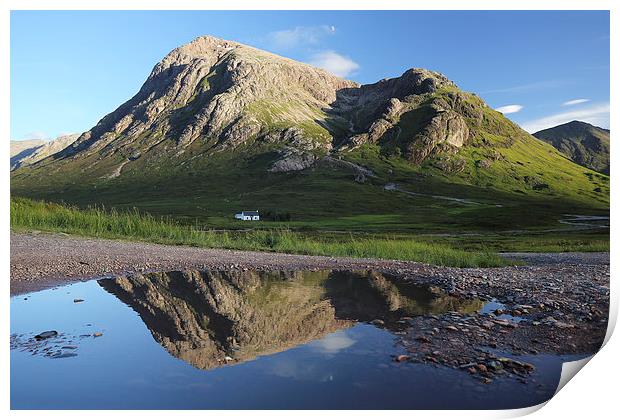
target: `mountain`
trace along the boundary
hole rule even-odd
[[[345,224],[393,226],[414,222],[424,227],[454,224],[455,217],[469,226],[485,224],[489,227],[518,226],[513,213],[520,206],[540,215],[523,221],[541,223],[555,218],[549,203],[563,211],[580,207],[606,209],[609,201],[609,178],[575,164],[549,145],[533,137],[472,94],[460,90],[456,84],[437,72],[415,68],[405,71],[401,76],[365,85],[342,79],[315,67],[237,43],[204,36],[171,51],[153,70],[136,95],[106,116],[63,151],[12,173],[12,194],[85,204],[100,203],[215,224],[227,223],[232,214],[242,209],[256,209],[273,214],[287,213],[295,220],[331,222],[342,217]],[[461,210],[463,197],[481,206]],[[437,197],[457,198],[452,202]],[[399,188],[385,188],[396,183]]]
[[[10,162],[11,166],[11,170],[24,166],[28,166],[64,149],[76,140],[80,134],[70,134],[57,137],[57,138],[50,141],[36,140],[11,141],[11,157]]]
[[[11,141],[10,144],[10,157],[12,158],[21,153],[29,149],[37,148],[45,143],[45,140],[35,139],[31,140]]]
[[[24,157],[28,156],[43,145],[45,144],[45,140],[35,139],[31,140],[11,141],[10,144],[10,158],[11,170],[13,170],[15,165],[18,161]]]
[[[550,144],[578,164],[605,174],[609,174],[610,168],[610,131],[581,121],[571,121],[571,122],[547,129],[539,131],[533,134],[537,138]]]

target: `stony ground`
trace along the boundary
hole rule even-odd
[[[544,353],[559,354],[592,354],[599,349],[605,336],[609,309],[609,253],[519,254],[505,254],[510,257],[522,259],[527,265],[483,269],[438,267],[417,263],[381,260],[322,257],[254,252],[204,249],[84,238],[55,234],[31,233],[11,233],[11,295],[21,294],[69,282],[119,274],[192,268],[199,269],[317,270],[322,269],[372,269],[398,276],[402,281],[433,287],[440,292],[467,299],[476,298],[492,303],[488,310],[474,314],[451,313],[403,319],[401,325],[407,326],[398,334],[408,353],[394,357],[397,362],[428,363],[466,370],[487,384],[499,375],[505,375],[525,381],[535,367],[515,360],[519,355]]]
[[[436,316],[417,317],[407,320],[407,328],[400,341],[407,350],[407,354],[395,356],[396,361],[405,362],[428,363],[466,370],[484,383],[489,383],[499,376],[508,376],[527,383],[536,367],[517,360],[519,356],[540,354],[589,355],[599,351],[606,333],[609,311],[609,253],[561,254],[513,254],[508,256],[521,258],[528,266],[488,269],[445,269],[442,275],[428,277],[405,273],[404,278],[416,283],[434,286],[454,296],[479,299],[489,303],[486,310],[473,314],[448,313]]]
[[[11,295],[21,294],[46,288],[61,284],[100,277],[137,272],[162,271],[178,269],[231,269],[286,270],[360,269],[394,270],[430,274],[434,273],[437,269],[423,264],[381,260],[310,256],[256,252],[209,249],[181,246],[173,246],[77,237],[64,234],[30,233],[17,233],[11,232]]]

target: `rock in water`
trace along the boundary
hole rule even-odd
[[[41,340],[48,339],[54,337],[58,335],[58,332],[54,330],[49,330],[51,331],[45,331],[38,334],[33,337],[37,340]]]

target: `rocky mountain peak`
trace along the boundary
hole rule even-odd
[[[197,139],[212,146],[227,146],[234,147],[247,139],[273,132],[271,125],[297,125],[310,122],[313,126],[322,116],[322,110],[336,100],[336,91],[347,88],[358,88],[358,84],[337,77],[317,68],[234,42],[204,36],[173,50],[156,65],[138,93],[112,113],[103,118],[93,129],[85,133],[66,154],[101,152],[107,154],[141,147],[135,141],[140,137],[148,137],[150,145],[169,139],[163,147],[176,148],[178,154]]]
[[[333,151],[354,149],[363,144],[394,141],[408,159],[418,163],[436,151],[456,150],[466,143],[471,135],[462,112],[463,97],[456,85],[442,74],[421,68],[411,68],[400,76],[365,85],[337,77],[321,69],[245,45],[208,36],[202,36],[173,50],[155,65],[147,80],[136,95],[102,120],[61,154],[63,158],[91,157],[101,161],[110,158],[118,163],[107,177],[116,178],[137,159],[158,159],[162,156],[183,156],[188,149],[210,154],[258,141],[279,147],[280,159],[274,162],[269,171],[303,170],[315,163],[317,158]],[[400,123],[411,119],[413,114],[420,120],[414,132]],[[452,95],[438,100],[437,93],[446,91]]]

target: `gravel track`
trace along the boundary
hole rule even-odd
[[[11,295],[15,295],[40,290],[61,284],[95,278],[139,272],[161,271],[192,268],[201,269],[315,270],[324,269],[374,269],[425,278],[479,278],[485,273],[513,278],[515,272],[522,274],[529,269],[540,276],[540,269],[552,273],[561,266],[575,274],[589,276],[593,269],[598,276],[608,276],[609,266],[609,253],[531,254],[509,254],[526,261],[531,266],[488,269],[463,269],[444,267],[437,267],[419,263],[386,260],[312,256],[199,248],[183,246],[172,246],[134,242],[77,237],[63,234],[34,233],[17,233],[11,232]]]

